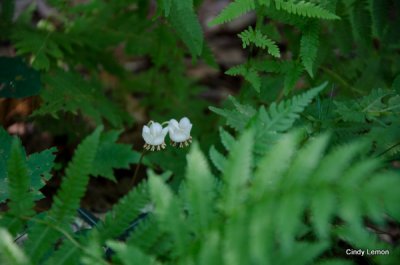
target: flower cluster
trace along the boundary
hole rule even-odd
[[[144,149],[154,151],[164,149],[166,146],[165,141],[165,137],[169,132],[169,137],[171,141],[171,146],[177,146],[182,147],[187,146],[192,142],[192,138],[190,134],[192,128],[192,124],[188,118],[184,117],[178,122],[177,120],[173,119],[167,122],[161,124],[156,122],[150,121],[149,124],[144,126],[142,132],[142,136],[145,142]],[[168,124],[164,129],[162,126],[162,124]]]

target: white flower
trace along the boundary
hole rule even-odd
[[[179,122],[175,119],[171,119],[168,126],[169,132],[169,136],[172,142],[172,145],[175,146],[179,143],[179,147],[187,146],[192,142],[192,138],[190,134],[192,128],[192,124],[188,118],[184,117]]]
[[[143,128],[142,132],[142,136],[146,144],[144,145],[144,149],[154,151],[155,149],[160,150],[160,149],[164,149],[166,145],[164,141],[165,137],[168,132],[168,127],[164,128],[162,128],[161,124],[156,122],[150,122],[150,127],[149,127],[145,125]]]

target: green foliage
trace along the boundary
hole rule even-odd
[[[328,150],[329,136],[325,134],[300,145],[302,138],[300,133],[285,134],[253,167],[252,158],[252,133],[248,130],[232,147],[227,168],[222,173],[223,186],[220,191],[207,168],[207,164],[195,144],[188,158],[188,168],[182,192],[174,194],[158,176],[150,175],[149,189],[151,197],[154,202],[154,219],[145,231],[143,226],[133,233],[128,244],[109,242],[109,246],[117,252],[117,261],[127,265],[134,256],[148,264],[167,259],[168,263],[181,264],[211,262],[207,264],[247,264],[252,262],[261,262],[278,261],[283,264],[290,264],[294,262],[302,264],[334,264],[341,261],[330,257],[328,248],[343,235],[331,230],[332,221],[338,217],[342,222],[341,227],[351,226],[353,231],[361,231],[368,234],[361,221],[360,217],[371,218],[380,224],[384,219],[386,206],[398,200],[398,195],[384,193],[380,188],[399,183],[398,174],[381,171],[381,161],[375,159],[363,158],[358,155],[365,150],[364,144],[355,143]],[[173,255],[165,256],[165,252],[158,254],[136,237],[135,233],[144,233],[150,237],[139,237],[154,246],[166,240],[171,240],[175,243],[170,247]],[[346,236],[355,240],[352,244],[360,245],[367,249],[376,245],[369,239],[352,236],[347,232]],[[163,230],[166,234],[157,241],[148,238],[154,238],[154,233],[161,235]],[[311,222],[304,222],[304,216],[311,210]],[[389,245],[381,243],[381,248],[393,250]],[[308,255],[298,255],[305,250]],[[371,257],[379,261],[380,257]],[[398,205],[395,212],[399,212]]]
[[[120,144],[116,143],[120,133],[119,131],[110,131],[102,134],[100,139],[97,153],[93,163],[95,166],[91,169],[91,174],[95,176],[102,176],[111,180],[116,181],[113,172],[113,168],[123,168],[128,169],[130,164],[139,162],[140,154],[137,152],[132,150],[131,146],[124,144]]]
[[[48,149],[38,153],[34,153],[26,157],[25,151],[20,147],[21,151],[21,162],[26,161],[23,167],[27,167],[27,173],[30,178],[29,185],[29,189],[33,195],[35,199],[39,199],[43,197],[40,191],[41,188],[45,185],[45,181],[49,180],[51,176],[50,172],[53,166],[55,148]],[[13,139],[4,129],[0,127],[0,185],[1,183],[0,192],[0,201],[4,201],[10,197],[7,183],[9,182],[9,173],[7,169],[7,164],[11,155],[11,150]]]
[[[33,215],[33,198],[32,193],[29,192],[30,186],[30,179],[28,174],[28,170],[25,158],[22,153],[18,140],[14,139],[11,149],[7,165],[9,194],[9,213],[12,217],[1,220],[11,233],[15,235],[22,227],[23,222],[18,218],[21,216],[28,217]]]
[[[305,1],[297,1],[289,0],[291,1],[281,0],[260,0],[259,3],[260,5],[270,7],[274,7],[278,10],[284,11],[290,14],[313,18],[332,19],[338,19],[339,17],[332,13],[319,6],[314,3]],[[235,0],[222,11],[210,24],[213,25],[221,24],[230,21],[235,18],[248,12],[255,9],[257,5],[255,0],[250,0],[246,1],[242,0]]]
[[[257,47],[263,49],[268,48],[268,53],[275,57],[279,58],[280,56],[280,52],[278,47],[275,42],[264,35],[258,30],[254,30],[253,28],[249,27],[248,29],[240,33],[239,36],[241,39],[243,43],[243,48],[245,48],[251,44],[253,44]]]
[[[231,127],[239,131],[241,131],[253,123],[256,129],[255,137],[257,144],[257,149],[261,153],[265,151],[272,142],[277,138],[277,134],[284,132],[290,129],[299,116],[316,96],[326,87],[326,83],[325,83],[308,91],[289,100],[283,101],[278,104],[274,102],[268,107],[268,111],[264,106],[260,107],[259,111],[254,110],[251,106],[246,105],[242,105],[232,98],[235,108],[234,110],[224,109],[219,109],[214,107],[210,107],[211,110],[220,115],[226,118],[226,123]],[[214,160],[222,161],[216,157],[216,152],[212,151]]]
[[[300,56],[302,60],[302,62],[305,68],[311,77],[313,77],[313,65],[315,60],[317,56],[318,47],[319,43],[319,29],[318,24],[314,23],[310,23],[309,25],[305,26],[304,32],[301,39],[300,44]]]
[[[187,46],[192,54],[193,57],[201,55],[203,47],[203,36],[201,27],[196,15],[193,9],[193,5],[192,1],[187,1],[171,0],[172,4],[170,9],[168,18],[173,28],[175,29],[182,40]]]
[[[306,1],[298,1],[288,0],[290,1],[282,0],[275,0],[275,7],[277,10],[281,9],[289,13],[306,17],[314,18],[329,19],[340,19],[337,15],[331,13],[320,6],[319,6],[314,3]],[[260,1],[268,6],[270,1]]]
[[[131,119],[120,109],[114,103],[109,101],[100,91],[99,84],[94,81],[90,83],[85,80],[79,75],[75,73],[59,70],[44,77],[47,87],[42,93],[42,97],[44,101],[44,105],[33,114],[36,115],[51,115],[58,118],[60,109],[64,112],[78,113],[79,109],[84,114],[94,119],[96,122],[101,123],[103,118],[114,126],[121,126],[124,122],[128,122]]]
[[[210,22],[210,25],[216,25],[228,22],[254,9],[255,7],[255,1],[253,0],[235,0],[226,7],[224,9],[219,15]]]
[[[39,105],[28,119],[35,130],[52,133],[50,121],[59,132],[73,123],[73,134],[61,133],[76,140],[85,131],[94,130],[76,149],[70,162],[66,164],[63,149],[55,167],[55,147],[34,153],[36,146],[29,144],[26,152],[18,139],[0,128],[0,199],[4,207],[0,219],[0,264],[116,264],[199,264],[203,265],[280,264],[354,264],[360,260],[345,254],[346,249],[382,249],[390,251],[390,255],[361,257],[368,264],[397,264],[400,257],[399,247],[386,240],[400,221],[399,192],[400,114],[399,2],[391,0],[320,0],[233,0],[208,24],[217,25],[230,22],[251,11],[255,22],[234,33],[248,57],[226,71],[227,75],[243,77],[246,82],[220,106],[212,106],[208,109],[221,116],[228,128],[218,128],[215,115],[207,113],[204,89],[210,83],[191,79],[190,65],[219,67],[212,53],[214,41],[221,34],[203,36],[201,1],[160,0],[155,3],[147,1],[112,1],[96,0],[80,3],[53,0],[46,2],[58,12],[44,18],[33,5],[14,17],[14,1],[0,2],[1,41],[22,59],[3,59],[0,63],[0,96],[20,98],[35,95],[40,91],[40,101],[35,98],[26,101]],[[156,122],[188,115],[194,125],[191,150],[167,148],[164,152],[146,153],[147,177],[129,191],[97,223],[86,229],[75,232],[71,227],[90,177],[101,177],[117,182],[116,168],[134,174],[132,164],[142,163],[139,150],[119,141],[120,134],[137,120],[140,124],[146,115]],[[36,214],[35,202],[44,196],[39,192],[53,175],[62,180],[49,210]],[[24,122],[22,116],[9,120],[6,112],[0,119],[11,123]],[[30,141],[30,133],[21,137],[24,144]],[[228,29],[227,34],[235,27],[226,26],[214,29]],[[36,119],[43,120],[39,127]],[[202,150],[209,150],[207,157]]]
[[[79,205],[80,200],[84,194],[86,186],[89,180],[89,175],[91,171],[92,165],[96,155],[101,130],[97,129],[94,133],[85,140],[77,149],[73,159],[66,170],[66,178],[63,182],[59,191],[55,197],[51,210],[48,213],[45,220],[50,224],[54,224],[63,228],[67,227]],[[35,223],[30,230],[30,235],[28,240],[26,243],[26,251],[34,262],[40,262],[50,246],[55,243],[59,236],[59,232],[54,230],[49,226],[44,226],[43,223]]]
[[[257,92],[260,92],[261,80],[256,70],[245,65],[241,65],[230,68],[227,72],[226,70],[225,74],[233,76],[242,75],[253,87]]]

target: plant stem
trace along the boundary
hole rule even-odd
[[[137,178],[137,177],[140,167],[141,164],[144,156],[146,152],[146,151],[144,148],[143,150],[140,157],[135,169],[134,174],[131,181],[131,186],[133,186],[134,185]]]
[[[395,144],[390,147],[384,151],[377,155],[377,157],[379,157],[383,155],[391,150],[396,147],[400,145],[400,142],[399,142]]]
[[[331,77],[335,79],[345,87],[349,89],[350,91],[355,92],[359,94],[361,94],[364,92],[352,86],[343,78],[338,74],[330,69],[323,66],[319,67],[327,74],[331,76]]]

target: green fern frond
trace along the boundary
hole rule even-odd
[[[52,168],[55,157],[53,153],[55,150],[55,148],[51,148],[38,153],[31,154],[26,158],[25,152],[21,146],[21,161],[26,160],[26,164],[29,178],[30,178],[30,189],[33,194],[35,200],[41,199],[43,196],[40,190],[45,184],[45,180],[49,180],[51,176],[50,172]],[[7,164],[11,153],[11,149],[13,138],[0,126],[0,202],[8,198],[9,198],[8,182],[7,169]]]
[[[130,261],[134,261],[134,263],[146,265],[154,265],[161,264],[155,260],[155,258],[142,252],[141,250],[136,247],[124,244],[120,242],[114,241],[110,241],[106,243],[109,246],[116,252],[117,259],[121,261],[123,265],[130,265],[133,263]]]
[[[43,81],[48,86],[41,92],[41,96],[44,101],[40,108],[36,110],[33,114],[35,116],[50,115],[57,118],[61,111],[74,114],[75,115],[79,112],[93,119],[96,123],[101,124],[103,119],[107,120],[115,127],[121,126],[124,122],[128,122],[130,119],[127,115],[116,103],[111,101],[101,92],[102,88],[100,83],[94,79],[87,81],[82,76],[75,72],[70,72],[61,70],[57,70],[43,75]]]
[[[279,103],[273,102],[269,107],[267,111],[263,105],[257,113],[251,106],[242,105],[232,98],[230,99],[235,103],[236,110],[221,109],[210,107],[211,110],[227,119],[227,124],[238,131],[241,131],[248,126],[251,121],[256,129],[255,136],[257,144],[255,150],[258,153],[264,153],[267,147],[277,139],[278,134],[286,131],[290,129],[299,117],[299,115],[322,90],[326,87],[327,83],[325,83],[317,87],[313,88],[302,94],[295,96],[291,99]]]
[[[287,1],[285,0],[275,0],[275,6],[277,10],[283,10],[291,14],[312,18],[329,19],[327,20],[339,19],[339,17],[338,16],[319,6],[314,3],[310,2],[302,1],[296,2],[292,0]]]
[[[243,44],[243,48],[245,48],[251,44],[251,43],[255,45],[256,47],[264,49],[267,48],[269,54],[270,54],[275,57],[280,58],[280,51],[278,47],[274,41],[269,38],[260,31],[251,27],[249,27],[249,28],[243,31],[239,34],[238,35],[241,39]]]
[[[64,56],[64,50],[70,50],[71,39],[64,35],[55,32],[40,30],[28,28],[22,28],[19,30],[14,32],[12,38],[15,44],[14,44],[17,50],[17,54],[22,55],[32,55],[31,60],[32,67],[39,70],[44,70],[49,71],[52,60],[62,59]]]
[[[168,18],[171,24],[179,36],[189,49],[193,57],[201,55],[203,47],[203,34],[201,26],[198,17],[197,17],[193,7],[193,2],[191,1],[172,0],[172,4]]]
[[[361,48],[369,47],[372,43],[372,29],[371,25],[372,25],[370,13],[368,12],[366,4],[362,1],[355,1],[353,4],[348,6],[349,18],[354,39]]]
[[[183,255],[188,246],[190,240],[188,226],[184,219],[181,207],[177,197],[159,177],[155,175],[149,175],[149,191],[155,207],[154,213],[160,225],[160,229],[170,235],[173,241],[174,246],[174,255]]]
[[[57,151],[55,147],[48,149],[38,153],[31,154],[27,159],[27,163],[29,170],[28,170],[31,180],[31,186],[33,190],[34,194],[36,200],[44,197],[40,190],[46,183],[51,177],[51,171],[53,167],[55,158],[54,152]]]
[[[211,146],[210,150],[209,151],[209,155],[210,159],[213,164],[219,171],[223,172],[226,162],[226,158],[214,147],[216,146]]]
[[[287,95],[291,92],[292,92],[300,78],[304,70],[304,67],[299,63],[295,61],[293,61],[286,64],[283,65],[283,66],[286,72],[286,74],[284,78],[284,94]]]
[[[224,198],[222,199],[223,211],[229,214],[233,213],[244,199],[247,195],[243,188],[246,185],[250,178],[250,174],[252,165],[252,161],[253,137],[254,135],[252,131],[248,131],[242,135],[237,142],[233,146],[228,158],[223,175],[223,179],[225,183],[224,190]]]
[[[224,8],[220,14],[209,23],[210,26],[212,26],[228,22],[250,11],[255,9],[255,1],[253,0],[235,0],[235,1],[229,4],[228,6]]]
[[[107,240],[121,236],[126,230],[134,219],[139,216],[145,206],[150,203],[147,187],[147,183],[145,182],[137,186],[137,187],[122,198],[104,218],[104,220],[89,234],[96,233],[100,244],[104,244]],[[49,260],[47,264],[68,264],[73,262],[82,251],[68,241],[64,241],[62,245]]]
[[[230,96],[229,95],[229,99],[233,104],[236,110],[221,109],[210,106],[209,109],[214,112],[226,118],[227,120],[227,124],[233,128],[238,131],[242,131],[246,126],[248,122],[257,112],[252,106],[248,105],[243,105],[238,102],[237,101],[234,97]]]
[[[159,224],[154,215],[150,215],[138,224],[134,231],[127,240],[127,244],[137,247],[143,251],[143,252],[159,256],[163,256],[170,252],[173,246],[170,238],[166,236],[166,233],[159,229]]]
[[[24,223],[20,218],[23,217],[28,217],[34,214],[33,206],[34,207],[33,195],[30,191],[31,182],[29,177],[27,164],[25,155],[22,152],[22,148],[18,140],[14,139],[11,149],[10,156],[8,162],[8,177],[9,197],[10,201],[8,205],[9,207],[8,213],[12,216],[1,219],[1,223],[6,226],[11,233],[15,235],[22,227]]]
[[[400,95],[393,90],[373,89],[369,95],[363,97],[359,100],[353,100],[340,102],[335,100],[336,110],[340,117],[343,121],[354,122],[358,122],[362,123],[366,121],[375,121],[379,123],[379,119],[377,118],[393,115],[397,115],[400,111]]]
[[[319,42],[319,26],[316,22],[312,22],[305,26],[305,27],[303,31],[300,43],[300,56],[303,64],[306,70],[311,77],[313,77],[313,66],[314,62],[316,59],[318,50]]]
[[[98,229],[101,242],[106,242],[104,241],[110,238],[114,238],[120,236],[127,228],[134,219],[143,211],[144,207],[150,203],[148,191],[148,187],[146,182],[144,182],[131,191],[118,202],[113,208],[105,217],[104,222],[99,225]]]
[[[260,77],[255,69],[242,64],[231,68],[225,72],[225,74],[233,76],[241,75],[246,79],[244,80],[248,81],[257,92],[260,92],[261,85],[261,81]]]
[[[211,173],[206,159],[202,153],[197,143],[195,143],[192,147],[187,157],[187,165],[185,183],[185,197],[187,200],[187,204],[189,215],[189,221],[192,225],[193,232],[200,236],[205,234],[213,218],[214,187],[214,179]]]
[[[52,206],[46,217],[46,221],[68,230],[70,220],[74,218],[76,211],[80,204],[80,200],[85,192],[86,186],[89,180],[89,176],[96,153],[102,128],[98,128],[94,133],[86,138],[78,147],[72,160],[66,170],[66,177],[62,183],[59,191],[56,195]],[[41,223],[37,223],[29,230],[29,237],[26,243],[26,250],[33,262],[37,263],[42,259],[44,254],[50,249],[52,244],[60,237],[59,232],[50,227]]]
[[[294,97],[289,100],[281,102],[278,104],[274,102],[271,104],[267,112],[263,106],[259,112],[259,118],[258,122],[262,125],[263,130],[266,132],[274,132],[272,131],[282,132],[288,130],[293,124],[299,115],[322,90],[326,87],[327,83],[320,84],[320,86],[310,89],[302,94]]]
[[[219,133],[221,141],[221,142],[224,146],[227,151],[230,151],[231,148],[235,142],[235,138],[228,132],[222,128],[219,129]]]
[[[96,166],[92,168],[91,175],[96,176],[102,176],[113,181],[116,181],[114,177],[113,169],[121,168],[129,169],[130,164],[137,163],[140,158],[140,154],[136,151],[132,150],[131,146],[127,144],[116,143],[121,132],[113,130],[115,131],[104,132],[101,136],[98,148],[94,162]]]

